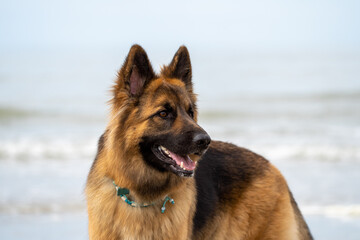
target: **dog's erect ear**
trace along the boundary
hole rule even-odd
[[[115,94],[117,94],[117,91],[125,89],[131,97],[137,97],[141,95],[145,86],[150,80],[155,78],[155,75],[149,60],[145,51],[141,46],[137,45],[133,45],[130,50],[126,59],[119,72],[118,77],[117,83],[115,87]]]
[[[181,46],[175,54],[170,64],[167,66],[163,68],[162,72],[166,77],[173,78],[177,78],[183,81],[188,89],[192,91],[192,73],[190,57],[189,53],[186,47],[185,46]]]

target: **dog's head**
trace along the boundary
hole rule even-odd
[[[208,147],[211,141],[209,136],[197,123],[197,116],[196,97],[193,92],[191,63],[187,48],[183,46],[179,48],[169,65],[163,67],[159,75],[155,74],[149,61],[146,52],[138,45],[133,45],[122,67],[119,72],[117,81],[114,87],[114,96],[112,103],[111,126],[114,145],[127,159],[127,164],[134,164],[138,165],[145,163],[146,167],[161,172],[170,172],[182,177],[188,177],[193,175],[197,162]],[[139,158],[144,163],[139,163]]]

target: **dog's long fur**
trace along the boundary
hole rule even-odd
[[[133,45],[119,73],[113,91],[112,108],[108,125],[98,144],[98,152],[89,174],[86,187],[89,221],[89,238],[94,240],[137,239],[252,239],[300,240],[312,239],[310,232],[283,177],[277,169],[264,158],[246,149],[222,142],[212,141],[205,131],[197,123],[196,96],[193,92],[190,56],[185,46],[180,47],[169,65],[163,67],[159,75],[155,74],[144,50],[138,45]],[[129,206],[116,193],[113,181],[119,186],[130,189],[128,198],[138,203],[153,203],[152,206],[142,208]],[[186,169],[168,158],[157,147],[162,146],[171,151],[175,159],[185,159],[188,165]],[[165,212],[161,213],[160,209],[166,195],[176,200],[174,205],[167,203]],[[192,167],[194,162],[198,163],[193,175]],[[188,155],[192,161],[186,160]]]

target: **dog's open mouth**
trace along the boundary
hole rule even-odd
[[[179,155],[172,152],[163,146],[159,145],[153,147],[152,150],[156,157],[164,163],[165,163],[165,167],[166,167],[171,171],[180,176],[187,177],[192,177],[194,173],[194,170],[196,166],[196,162],[193,161],[188,155],[182,156]]]

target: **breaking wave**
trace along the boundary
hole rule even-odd
[[[53,160],[76,159],[90,159],[94,158],[96,151],[98,138],[94,138],[78,140],[68,139],[42,139],[20,138],[22,139],[10,140],[0,140],[0,160],[30,161],[33,160]]]
[[[12,140],[0,140],[0,160],[7,161],[21,161],[25,162],[35,160],[55,160],[78,159],[93,159],[96,153],[98,139],[94,137],[93,138],[77,140],[73,139],[36,139],[24,138]],[[272,159],[291,161],[304,161],[308,160],[336,162],[339,161],[360,161],[360,148],[356,145],[347,145],[325,144],[320,143],[316,144],[287,144],[277,143],[275,144],[256,144],[245,147]]]
[[[301,211],[306,215],[322,215],[328,217],[340,218],[345,217],[353,217],[360,218],[360,205],[358,204],[354,204],[352,205],[310,205],[306,206],[306,205],[301,207]]]

